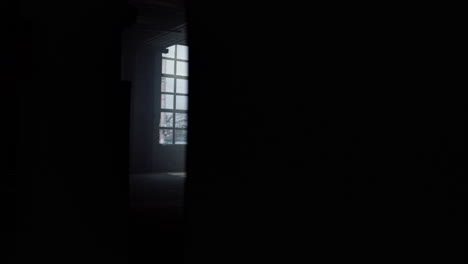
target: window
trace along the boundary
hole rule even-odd
[[[187,130],[188,120],[187,116],[188,104],[188,47],[184,45],[174,45],[167,48],[167,53],[162,53],[162,67],[161,90],[161,113],[159,123],[159,144],[187,144]]]

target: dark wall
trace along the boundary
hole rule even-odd
[[[370,263],[402,259],[417,262],[435,259],[463,264],[463,235],[467,227],[463,215],[466,190],[462,177],[463,172],[464,104],[456,95],[444,92],[445,82],[456,68],[447,69],[440,43],[456,43],[456,32],[449,33],[436,26],[440,21],[409,7],[386,7],[349,5],[302,4],[297,2],[258,4],[246,1],[200,2],[190,1],[188,8],[191,90],[186,203],[188,220],[187,263],[236,263],[248,260],[254,262],[278,261],[287,263],[324,261],[334,262],[351,261]],[[437,88],[437,92],[428,92],[427,87]],[[218,133],[206,133],[212,128]]]
[[[124,66],[123,73],[127,80],[132,81],[131,101],[130,150],[130,173],[138,173],[151,172],[153,164],[153,151],[152,147],[155,139],[154,120],[154,113],[153,111],[155,98],[154,91],[155,78],[153,70],[157,62],[155,58],[156,51],[152,46],[148,44],[135,32],[128,28],[123,37],[125,45],[123,49]]]
[[[127,19],[122,2],[80,2],[72,6],[49,1],[38,3],[24,1],[18,17],[21,26],[15,28],[21,44],[18,48],[17,57],[21,63],[16,69],[16,83],[18,122],[16,153],[17,167],[15,179],[16,183],[16,238],[15,263],[30,263],[34,261],[46,261],[50,263],[82,263],[93,259],[103,262],[123,263],[127,257],[126,225],[128,174],[128,86],[120,83],[120,31]]]
[[[27,64],[29,55],[26,53],[21,53],[21,47],[27,47],[28,34],[19,34],[21,29],[27,32],[30,25],[28,20],[16,20],[11,10],[18,10],[18,3],[7,2],[0,11],[2,19],[4,41],[0,44],[2,52],[2,60],[0,63],[3,74],[1,102],[2,108],[2,124],[3,130],[1,143],[0,180],[0,204],[2,217],[0,230],[1,236],[0,243],[5,245],[0,251],[0,262],[5,263],[10,263],[13,258],[13,253],[16,247],[12,242],[15,238],[15,191],[16,185],[15,173],[17,169],[16,160],[16,147],[19,125],[18,114],[18,95],[16,87],[21,66]]]

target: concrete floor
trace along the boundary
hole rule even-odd
[[[131,207],[140,208],[179,208],[183,207],[183,198],[185,173],[181,172],[171,172],[167,173],[159,173],[137,174],[130,175],[130,201]]]
[[[164,173],[138,174],[130,175],[130,203],[131,207],[130,218],[130,259],[136,260],[136,263],[153,263],[155,262],[176,264],[183,262],[183,249],[184,245],[183,222],[183,210],[184,184],[185,174],[177,172],[175,173]]]

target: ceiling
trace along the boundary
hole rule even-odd
[[[147,5],[155,7],[157,6],[160,7],[172,8],[177,9],[184,9],[185,1],[186,0],[130,0],[129,2],[132,4]]]
[[[171,33],[178,34],[183,34],[186,21],[185,12],[185,0],[129,0],[129,4],[137,9],[137,14],[136,23],[132,26],[136,30],[144,32],[152,39]]]

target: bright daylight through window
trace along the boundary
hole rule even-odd
[[[188,95],[188,47],[184,45],[174,45],[167,48],[168,52],[162,54],[162,67],[161,90],[161,113],[159,125],[159,144],[187,144],[187,125]]]

